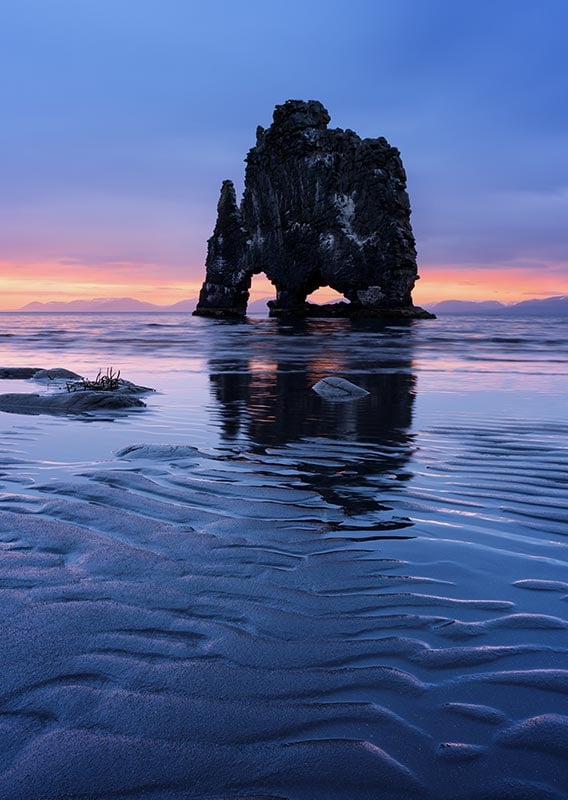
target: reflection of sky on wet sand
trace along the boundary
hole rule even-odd
[[[135,382],[157,387],[145,411],[121,416],[74,419],[0,414],[0,534],[6,557],[2,597],[22,614],[4,613],[5,623],[25,626],[27,638],[1,679],[18,683],[7,724],[28,724],[31,713],[50,725],[33,727],[15,759],[16,773],[0,770],[0,795],[17,784],[31,798],[64,776],[68,796],[111,796],[124,775],[120,753],[128,753],[129,796],[141,798],[149,786],[171,786],[176,795],[200,785],[213,798],[236,785],[249,796],[371,800],[388,785],[393,800],[413,795],[453,800],[457,773],[463,799],[510,798],[512,784],[529,800],[560,795],[566,785],[563,763],[540,737],[554,722],[563,742],[567,729],[550,718],[560,707],[566,663],[566,522],[567,430],[559,390],[565,387],[566,325],[452,320],[384,326],[336,320],[288,324],[264,319],[235,324],[177,316],[115,316],[11,320],[5,364],[67,367],[90,375],[110,364]],[[339,373],[371,392],[355,403],[324,402],[310,387],[327,373]],[[190,444],[185,462],[156,455],[155,443]],[[139,441],[148,444],[146,457],[112,454]],[[528,720],[524,743],[518,749],[501,746],[517,738],[519,720]],[[179,760],[198,772],[169,774]],[[471,703],[493,723],[462,712]],[[93,740],[97,759],[85,757]],[[73,751],[64,736],[72,725]]]
[[[150,437],[174,435],[184,441],[195,436],[202,446],[237,436],[254,441],[280,441],[323,433],[364,441],[410,426],[415,393],[422,425],[427,423],[430,415],[503,413],[505,407],[530,415],[549,417],[559,413],[559,396],[565,387],[566,325],[560,319],[538,329],[533,321],[447,318],[430,323],[384,326],[340,320],[315,320],[293,324],[258,318],[235,324],[191,318],[186,315],[4,315],[0,319],[4,341],[3,365],[64,366],[91,377],[101,368],[111,365],[122,370],[123,376],[158,389],[148,400],[148,413],[103,429],[101,443],[111,444],[131,424],[136,432]],[[311,392],[311,386],[326,374],[341,374],[370,391],[370,397],[346,407],[325,403]],[[2,382],[1,391],[36,391],[32,382]],[[33,423],[38,430],[50,424],[74,429],[77,423],[48,422],[43,417]],[[3,423],[11,427],[16,421],[2,414]],[[73,441],[66,447],[62,440],[59,445],[72,453]],[[546,403],[534,399],[546,394]]]
[[[172,441],[206,448],[238,444],[264,446],[323,436],[346,441],[403,443],[408,436],[437,421],[494,418],[562,418],[566,351],[565,323],[557,319],[538,329],[533,321],[456,318],[406,325],[380,325],[371,322],[355,323],[345,320],[316,320],[293,323],[252,317],[244,323],[218,322],[181,315],[4,315],[0,317],[4,346],[3,365],[70,368],[89,377],[110,365],[121,369],[123,376],[158,390],[147,398],[148,411],[111,419],[94,418],[87,426],[80,420],[0,414],[1,429],[38,463],[86,463],[112,457],[112,451],[136,441]],[[371,392],[367,398],[345,405],[327,403],[312,392],[310,387],[326,374],[340,374]],[[38,391],[32,381],[2,381],[0,391]]]

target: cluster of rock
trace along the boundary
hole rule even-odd
[[[415,242],[410,223],[410,206],[406,186],[406,177],[399,152],[383,138],[362,139],[351,130],[329,129],[330,115],[320,102],[290,100],[275,108],[272,125],[268,129],[258,128],[256,144],[248,153],[243,200],[239,206],[232,181],[223,181],[215,230],[208,244],[206,275],[195,314],[207,316],[245,316],[252,276],[263,272],[276,287],[276,299],[270,303],[270,315],[384,316],[428,317],[432,315],[413,305],[411,295],[417,275]],[[321,286],[329,286],[345,296],[349,302],[324,307],[306,303],[306,297]]]
[[[92,389],[94,382],[85,380],[81,375],[64,368],[43,369],[32,367],[0,367],[0,380],[31,380],[45,384],[47,390],[43,393],[12,393],[0,394],[0,411],[11,413],[28,414],[79,415],[96,411],[121,411],[147,407],[139,396],[155,391],[148,387],[140,386],[118,377],[111,389]]]

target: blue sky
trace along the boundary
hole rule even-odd
[[[269,124],[274,105],[290,98],[320,99],[330,111],[333,126],[350,127],[365,137],[383,135],[400,148],[406,168],[423,278],[460,273],[487,282],[507,269],[514,281],[538,272],[544,285],[557,285],[557,293],[568,293],[568,68],[566,41],[568,5],[564,0],[492,0],[390,0],[258,2],[196,2],[177,0],[5,0],[1,10],[0,49],[2,120],[0,127],[0,258],[8,292],[21,292],[28,279],[31,299],[37,269],[71,285],[112,285],[169,286],[167,300],[184,294],[188,281],[199,282],[221,181],[230,177],[242,188],[243,159],[253,142],[256,124]]]

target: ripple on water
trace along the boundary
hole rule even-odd
[[[218,327],[176,315],[168,320],[121,318],[111,332],[93,317],[71,326],[35,321],[36,352],[48,349],[45,331],[58,329],[63,351],[90,358],[94,339],[113,344],[145,383],[153,370],[168,390],[153,398],[145,419],[117,422],[11,421],[3,439],[6,491],[0,499],[0,595],[3,617],[0,741],[0,795],[8,800],[72,797],[125,798],[237,797],[312,800],[527,798],[563,798],[568,781],[565,720],[561,705],[568,689],[565,523],[561,513],[568,467],[564,421],[454,410],[449,414],[417,412],[413,353],[445,376],[441,359],[451,353],[459,370],[451,379],[460,384],[465,339],[486,369],[505,356],[548,363],[548,340],[563,341],[553,330],[541,337],[511,321],[511,330],[481,331],[474,321],[375,330],[371,357],[368,330],[335,325],[277,326],[274,322]],[[371,399],[338,412],[307,390],[335,360],[338,370],[371,391]],[[25,328],[13,331],[19,356],[27,348]],[[60,462],[49,452],[60,442]]]

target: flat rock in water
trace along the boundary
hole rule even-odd
[[[160,444],[134,444],[116,452],[116,455],[121,458],[134,459],[169,460],[177,460],[191,458],[195,457],[199,452],[195,447],[188,445]]]
[[[369,392],[345,379],[333,376],[323,378],[311,388],[319,395],[326,400],[342,402],[356,400],[369,394]]]
[[[62,415],[69,414],[81,414],[87,412],[102,410],[118,410],[145,407],[145,402],[129,394],[118,391],[103,392],[99,391],[78,391],[44,395],[28,393],[13,393],[0,395],[0,411],[11,413],[29,414],[33,415],[44,414]]]
[[[125,379],[119,378],[118,380],[119,388],[119,392],[127,394],[143,394],[157,391],[154,388],[137,385],[132,382]]]
[[[34,380],[81,380],[83,376],[65,368],[54,368],[52,369],[38,369],[32,376]]]
[[[35,376],[40,370],[36,367],[0,367],[0,379],[29,379]]]

